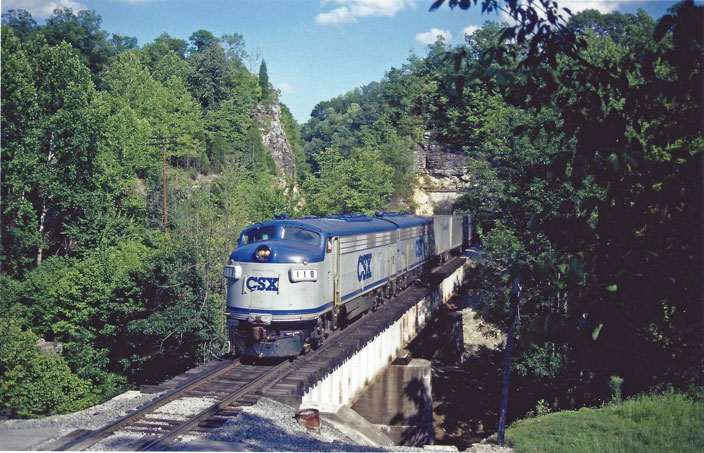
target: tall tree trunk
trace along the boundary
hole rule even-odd
[[[44,200],[42,203],[42,207],[39,222],[39,229],[40,243],[38,247],[38,250],[36,258],[36,265],[40,266],[42,262],[44,236],[45,222],[47,210],[47,204]]]
[[[42,200],[42,204],[39,222],[39,229],[40,245],[39,243],[36,259],[36,264],[37,266],[41,265],[42,261],[44,238],[44,234],[47,211],[48,211],[48,205],[47,200],[52,195],[48,194]],[[54,132],[52,131],[50,135],[46,163],[47,167],[51,166],[54,158],[53,143]]]

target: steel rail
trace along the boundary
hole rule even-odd
[[[292,365],[287,361],[276,366],[262,375],[259,375],[250,382],[234,392],[225,397],[210,407],[204,410],[198,414],[171,431],[141,447],[138,451],[145,451],[154,450],[158,451],[163,450],[163,447],[174,442],[178,436],[182,435],[194,428],[203,421],[213,416],[219,411],[224,409],[238,399],[266,385],[268,380]]]
[[[233,360],[224,360],[223,363],[190,381],[186,384],[171,391],[152,401],[145,406],[138,409],[108,424],[97,430],[88,433],[58,447],[55,451],[78,450],[83,450],[97,443],[111,434],[147,413],[152,412],[162,406],[176,399],[190,390],[202,384],[206,381],[221,375],[240,365],[239,359]]]
[[[304,363],[312,360],[334,345],[336,341],[351,331],[347,329],[338,329],[333,332],[320,347],[299,358],[303,362],[292,363],[287,361],[280,364],[253,379],[238,390],[229,394],[210,407],[191,418],[164,435],[160,437],[147,442],[140,447],[139,451],[156,450],[171,443],[179,436],[189,431],[205,420],[211,417],[245,395],[261,389],[267,390],[273,386],[271,378],[280,373],[282,379],[288,376]],[[95,431],[90,432],[71,441],[57,448],[56,451],[75,450],[83,450],[110,436],[114,432],[177,398],[212,379],[220,376],[240,365],[239,359],[225,361],[220,365],[180,387],[173,390],[142,407]],[[455,262],[460,257],[453,257],[448,262],[439,264],[430,271],[431,275],[437,272],[442,268]],[[354,330],[365,325],[361,318],[349,326]],[[392,300],[401,296],[413,287],[412,283],[398,293]],[[288,373],[284,370],[290,369]]]

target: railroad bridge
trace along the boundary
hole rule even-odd
[[[297,408],[314,408],[319,410],[324,418],[343,431],[353,425],[355,437],[365,436],[369,445],[397,444],[416,445],[433,443],[431,370],[429,361],[412,359],[405,348],[413,340],[443,303],[447,302],[464,282],[468,266],[466,256],[461,256],[449,262],[433,273],[426,285],[409,287],[391,303],[384,305],[372,316],[366,316],[346,328],[343,336],[327,341],[325,350],[317,351],[285,378],[261,392],[266,396]]]

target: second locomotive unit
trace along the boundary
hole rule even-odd
[[[224,271],[227,284],[227,320],[229,340],[239,354],[252,357],[289,357],[299,355],[307,349],[319,345],[332,330],[380,304],[416,279],[433,261],[446,259],[450,252],[469,242],[470,227],[467,215],[451,215],[424,217],[407,214],[378,213],[373,217],[357,214],[289,219],[284,215],[270,221],[253,225],[243,231]]]

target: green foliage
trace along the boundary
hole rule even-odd
[[[673,451],[692,452],[701,451],[704,446],[704,435],[701,429],[704,410],[703,403],[679,394],[667,394],[652,396],[640,396],[620,404],[615,404],[597,409],[584,408],[577,411],[564,411],[515,422],[506,432],[506,442],[517,451],[536,452],[588,452],[599,451],[622,452],[652,452]]]
[[[262,60],[259,70],[258,76],[259,80],[259,84],[261,93],[260,102],[263,104],[267,104],[270,100],[271,95],[270,94],[269,81],[266,63],[265,60]]]
[[[379,157],[384,164],[392,169],[392,192],[408,197],[412,189],[411,180],[413,176],[411,170],[413,143],[404,130],[399,128],[399,122],[406,121],[407,117],[391,116],[387,103],[394,100],[393,93],[403,89],[391,87],[391,82],[383,82],[382,84],[374,83],[331,100],[319,103],[313,110],[311,120],[302,126],[301,135],[304,142],[304,152],[312,172],[321,174],[321,159],[325,154],[327,149],[334,148],[344,160],[352,158],[362,150]],[[380,189],[381,197],[355,203],[356,208],[368,212],[373,204],[379,208],[389,199],[385,186],[385,175]],[[317,190],[318,185],[303,185],[306,199],[319,198],[318,193],[312,193],[307,188]],[[314,207],[313,212],[327,212],[326,208]],[[386,98],[382,97],[384,90],[392,90]]]
[[[235,70],[222,49],[215,41],[201,48],[187,59],[192,68],[188,78],[189,88],[194,98],[198,100],[204,109],[214,109],[218,103],[234,96],[233,83],[235,75]]]
[[[172,52],[179,58],[184,58],[188,47],[186,41],[172,37],[166,33],[163,33],[156,38],[154,42],[146,45],[142,48],[142,54],[144,55],[147,65],[151,66],[165,56]]]
[[[46,25],[40,29],[50,47],[57,45],[63,42],[80,51],[79,55],[83,63],[97,76],[114,52],[108,40],[108,34],[100,28],[102,18],[93,10],[82,10],[75,14],[68,8],[58,8],[53,11],[53,15],[46,21]]]
[[[243,65],[243,61],[248,55],[246,51],[245,41],[242,35],[238,33],[226,34],[221,35],[220,42],[225,48],[226,54],[231,61],[239,65]]]
[[[354,213],[359,212],[370,214],[380,209],[389,199],[393,191],[393,170],[381,160],[379,155],[371,151],[360,150],[353,155],[351,159],[344,159],[336,149],[328,149],[318,157],[319,170],[304,182],[304,189],[308,196],[307,202],[308,208],[313,214],[322,216],[337,213]]]
[[[29,263],[30,247],[36,247],[34,255],[37,264],[41,263],[44,249],[52,253],[65,246],[62,236],[64,225],[71,223],[81,216],[84,207],[97,199],[96,165],[100,151],[102,114],[97,108],[96,95],[89,72],[68,44],[62,43],[54,47],[43,45],[40,50],[23,51],[22,46],[8,34],[11,50],[14,44],[17,55],[9,58],[6,75],[11,82],[8,107],[16,108],[11,116],[3,116],[3,195],[3,217],[10,219],[6,227],[8,234],[3,234],[4,248],[16,242],[21,247],[8,254],[23,256],[4,268],[20,274]],[[33,103],[32,107],[25,105],[28,101]]]
[[[458,53],[455,83],[463,84],[462,104],[447,104],[442,134],[450,140],[464,142],[476,188],[462,200],[463,207],[476,210],[485,243],[504,266],[522,269],[525,307],[521,307],[522,323],[518,362],[539,386],[528,391],[537,395],[540,386],[565,407],[610,399],[609,377],[622,376],[624,396],[670,385],[684,390],[699,380],[701,362],[690,359],[699,356],[701,305],[700,271],[701,249],[696,243],[700,226],[701,186],[700,161],[703,148],[698,122],[702,59],[682,57],[701,54],[701,8],[685,0],[657,24],[643,12],[636,15],[581,13],[563,21],[555,4],[541,0],[532,4],[505,3],[510,13],[525,20],[496,34],[493,40],[475,34]],[[559,369],[538,366],[549,359],[565,359]],[[483,9],[496,10],[501,2],[482,1]],[[477,3],[449,0],[448,4],[465,8]],[[500,303],[495,307],[505,314],[506,304]],[[535,15],[538,6],[549,13]],[[580,403],[578,395],[589,395]]]
[[[204,29],[192,34],[190,53],[186,42],[163,34],[140,50],[132,38],[108,34],[100,29],[100,18],[92,12],[74,13],[59,9],[46,25],[38,26],[25,11],[7,13],[2,28],[2,162],[0,307],[13,324],[3,339],[3,410],[7,415],[24,417],[69,411],[106,399],[130,385],[158,382],[221,353],[225,337],[222,267],[236,240],[236,233],[253,222],[269,219],[277,212],[295,212],[299,202],[293,187],[280,184],[272,156],[265,150],[252,112],[261,97],[259,80],[243,67],[244,41],[240,34],[224,35],[221,41]],[[11,354],[34,339],[28,328],[50,341],[64,343],[63,357],[29,353],[24,358]],[[165,138],[166,205],[163,196],[161,137]],[[292,134],[298,130],[294,120],[285,114],[286,128]],[[170,236],[163,233],[163,208],[167,209]]]
[[[621,402],[622,396],[622,391],[623,379],[617,376],[611,376],[609,381],[609,385],[613,393],[613,400],[616,402]]]
[[[218,42],[218,39],[209,31],[202,29],[193,33],[189,38],[191,45],[190,50],[191,54],[199,53],[205,50],[214,44]]]
[[[2,23],[7,25],[13,30],[14,34],[22,39],[27,38],[37,30],[37,23],[32,17],[30,13],[22,9],[14,10],[16,9],[11,9],[2,14]]]
[[[0,321],[0,398],[3,416],[11,418],[24,418],[60,414],[82,409],[97,402],[90,391],[91,387],[88,382],[72,373],[67,363],[61,355],[45,352],[38,349],[37,344],[38,337],[29,330],[23,331],[17,321],[12,318],[2,317]]]

